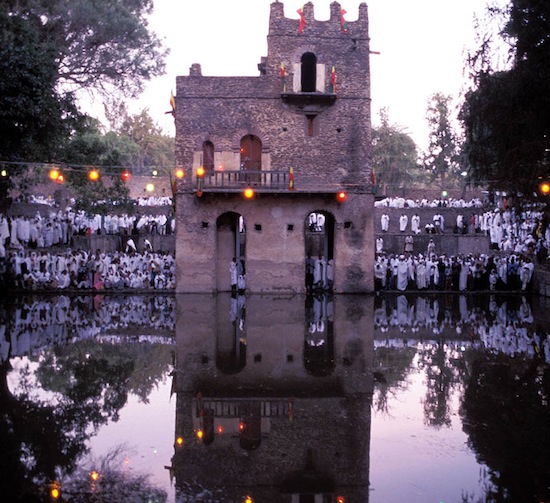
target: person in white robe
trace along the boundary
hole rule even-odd
[[[411,218],[411,232],[415,234],[419,234],[421,232],[420,227],[420,218],[419,216],[416,212]]]
[[[416,282],[417,288],[421,290],[427,288],[427,276],[426,263],[423,257],[421,255],[416,266]]]
[[[409,267],[404,255],[400,255],[398,260],[397,269],[397,283],[396,288],[401,291],[405,291],[408,285],[409,273]]]
[[[460,268],[459,277],[459,291],[466,291],[468,284],[468,278],[470,271],[470,266],[466,258],[459,258],[458,260]]]
[[[381,228],[383,232],[387,232],[389,228],[389,221],[390,219],[388,214],[384,213],[381,217]]]
[[[4,215],[0,214],[0,257],[5,258],[6,254],[5,248],[5,244],[7,240],[10,236],[9,224],[8,220]]]
[[[400,232],[405,232],[408,222],[408,216],[404,213],[402,213],[399,219],[399,228]]]

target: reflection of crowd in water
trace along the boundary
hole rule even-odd
[[[425,339],[446,337],[481,344],[486,348],[512,355],[517,354],[526,354],[540,357],[550,363],[550,334],[536,332],[531,306],[525,297],[512,297],[504,296],[498,299],[492,294],[484,307],[479,305],[479,297],[471,297],[462,295],[449,297],[431,296],[416,296],[408,298],[404,295],[377,298],[374,313],[374,328],[386,336],[386,340],[378,340],[376,346],[395,347],[402,347],[408,337]]]
[[[51,344],[99,337],[103,335],[123,335],[130,336],[163,334],[175,335],[175,298],[169,295],[141,296],[83,296],[72,297],[61,295],[50,298],[46,297],[39,300],[23,299],[0,325],[0,362],[10,356],[29,354],[34,350]]]
[[[7,217],[0,214],[0,282],[3,286],[37,290],[46,290],[74,288],[81,289],[175,289],[175,258],[173,253],[160,252],[155,253],[149,240],[144,238],[144,251],[138,252],[133,236],[141,234],[172,234],[175,230],[175,220],[171,214],[147,215],[131,215],[125,214],[90,217],[83,212],[76,212],[69,208],[62,211],[52,209],[47,217],[38,213],[32,218],[25,216]],[[83,250],[70,248],[73,236],[94,234],[126,236],[126,250],[112,253],[89,253]],[[171,198],[139,198],[139,206],[165,205]]]
[[[324,337],[326,336],[329,324],[333,322],[333,301],[332,296],[325,294],[321,294],[306,297],[306,308],[305,312],[307,331],[308,332],[307,341],[308,345],[313,346],[323,345],[325,341]]]
[[[482,254],[474,255],[436,256],[430,248],[433,243],[431,239],[426,255],[405,253],[400,255],[377,253],[374,266],[375,286],[376,290],[400,290],[474,291],[487,290],[492,291],[515,290],[527,291],[532,281],[534,266],[531,258],[514,254],[498,256]]]

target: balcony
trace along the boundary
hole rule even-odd
[[[298,93],[282,93],[281,96],[282,101],[296,110],[307,115],[317,115],[334,104],[337,98],[337,94],[328,93],[310,92],[312,93],[303,92]]]
[[[232,171],[225,170],[221,171],[207,171],[202,178],[202,192],[239,192],[249,187],[258,192],[280,192],[289,190],[290,176],[290,171],[264,171],[240,170]],[[197,178],[196,183],[198,188],[200,178]]]

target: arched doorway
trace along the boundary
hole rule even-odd
[[[332,291],[334,280],[334,269],[335,265],[334,260],[334,218],[330,213],[322,211],[313,211],[308,216],[305,222],[305,286],[308,291]]]
[[[217,260],[216,274],[218,291],[230,291],[238,289],[232,287],[232,276],[230,273],[230,265],[234,260],[237,270],[237,276],[241,275],[246,278],[246,224],[243,216],[235,212],[227,212],[218,217],[217,222],[216,256]]]

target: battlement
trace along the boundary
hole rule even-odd
[[[340,37],[347,36],[355,39],[364,38],[368,38],[368,8],[366,3],[360,3],[359,9],[358,20],[350,22],[346,20],[346,12],[337,1],[330,4],[330,16],[328,20],[319,20],[315,19],[315,12],[313,3],[309,2],[296,12],[300,14],[300,19],[293,19],[285,17],[284,10],[284,3],[276,1],[271,4],[269,33],[275,35],[286,35],[310,37]]]

